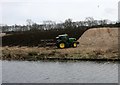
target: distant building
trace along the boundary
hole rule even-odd
[[[118,3],[118,20],[120,23],[120,0]]]

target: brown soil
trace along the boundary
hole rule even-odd
[[[82,36],[78,41],[80,42],[80,47],[84,47],[84,48],[92,50],[93,49],[94,50],[109,51],[118,51],[118,28],[93,28],[95,29],[91,29],[85,32]]]
[[[3,59],[13,58],[12,59],[18,60],[22,58],[25,58],[23,59],[28,60],[28,58],[35,60],[43,58],[51,58],[56,57],[63,58],[67,57],[68,58],[73,57],[71,58],[88,59],[118,59],[118,28],[94,28],[86,31],[78,40],[80,43],[80,45],[76,48],[72,48],[58,49],[55,47],[44,47],[46,48],[40,47],[16,47],[18,46],[12,47],[4,47],[2,48],[3,52]],[[32,56],[32,58],[30,57],[27,56]],[[35,57],[35,56],[39,56],[40,57]]]

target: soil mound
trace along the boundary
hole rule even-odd
[[[85,32],[78,40],[80,43],[80,48],[81,46],[85,47],[100,48],[100,49],[104,48],[109,49],[116,49],[117,51],[118,47],[118,29],[120,28],[92,28],[94,29],[90,29]]]

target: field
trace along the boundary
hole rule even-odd
[[[95,59],[115,60],[116,60],[120,59],[118,56],[118,36],[119,38],[118,32],[118,28],[94,28],[87,30],[78,40],[80,43],[78,47],[76,48],[72,48],[58,49],[58,48],[54,46],[50,47],[41,47],[35,46],[31,47],[27,46],[14,46],[8,47],[10,46],[5,46],[1,48],[2,50],[2,59],[5,60],[38,60],[56,59],[61,60],[77,60],[86,59],[90,60]]]
[[[79,37],[88,29],[86,28],[83,27],[83,28],[66,29],[56,30],[39,31],[27,31],[15,33],[9,33],[5,36],[2,37],[2,42],[3,44],[1,45],[6,46],[39,46],[37,45],[41,44],[41,40],[46,39],[53,39],[55,42],[55,36],[56,38],[59,34],[63,34],[67,33],[70,37],[74,37],[78,39],[79,39]]]

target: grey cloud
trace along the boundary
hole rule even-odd
[[[110,15],[114,14],[116,9],[112,8],[107,8],[103,11],[106,11],[104,12]]]

